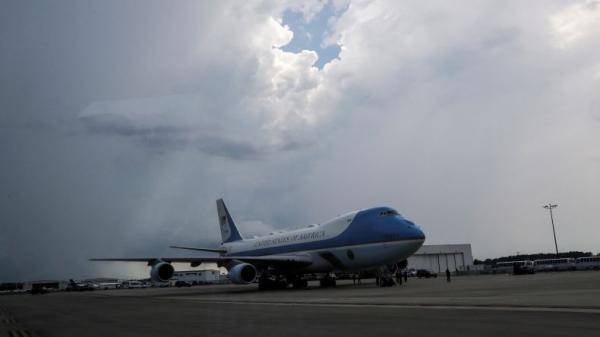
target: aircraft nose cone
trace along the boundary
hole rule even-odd
[[[425,235],[423,231],[419,228],[415,226],[413,229],[413,230],[415,233],[415,239],[425,240]]]
[[[417,240],[425,240],[425,235],[423,231],[416,225],[413,223],[409,221],[407,222],[408,230],[409,228],[411,238]]]

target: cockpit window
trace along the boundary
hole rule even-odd
[[[400,215],[397,211],[392,209],[390,209],[380,212],[380,216],[387,216]]]

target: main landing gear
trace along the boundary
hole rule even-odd
[[[291,284],[294,289],[304,289],[308,287],[308,280],[304,279],[303,279],[299,276],[293,276],[289,278],[288,277],[288,282]]]
[[[336,279],[329,274],[327,274],[321,279],[320,280],[320,287],[324,288],[335,287],[336,285]]]
[[[259,290],[270,290],[285,289],[290,286],[294,289],[304,289],[308,287],[308,280],[301,277],[301,275],[286,275],[285,277],[281,275],[272,275],[265,272],[259,277],[258,282],[259,286]],[[330,274],[326,274],[325,276],[320,279],[320,288],[331,288],[336,286],[336,278]]]
[[[276,276],[277,277],[271,277],[270,275],[266,274],[262,274],[259,278],[258,282],[259,284],[259,290],[266,290],[285,289],[287,286],[287,282],[284,280]]]
[[[279,275],[274,276],[264,273],[259,277],[258,284],[259,282],[259,290],[267,290],[286,289],[290,285],[295,289],[302,289],[307,288],[308,284],[307,280],[298,275],[290,275],[286,277],[283,277]]]

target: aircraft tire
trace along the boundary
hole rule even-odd
[[[380,281],[380,287],[391,287],[395,284],[394,283],[393,279],[389,278],[382,278]]]
[[[259,290],[269,290],[270,288],[270,287],[267,283],[269,282],[263,281],[259,281],[259,287],[258,285]]]
[[[293,288],[296,289],[303,289],[307,288],[308,284],[308,282],[307,280],[298,278],[299,279],[295,279],[292,283]]]
[[[271,290],[275,288],[275,283],[271,278],[262,276],[264,277],[260,277],[258,282],[259,284],[259,290]]]
[[[288,283],[283,279],[278,279],[280,278],[275,279],[275,280],[269,277],[262,277],[260,278],[259,279],[259,290],[267,290],[286,289],[288,285]]]
[[[320,287],[325,288],[331,287],[335,287],[336,285],[336,279],[329,276],[325,276],[327,277],[323,277],[320,281]]]

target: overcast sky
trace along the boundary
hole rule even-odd
[[[549,202],[560,204],[555,213],[559,249],[600,252],[600,1],[335,1],[331,2],[265,1],[1,1],[0,28],[0,281],[136,274],[145,268],[89,263],[88,257],[150,256],[173,255],[168,244],[214,245],[219,243],[215,199],[223,197],[246,237],[321,221],[353,209],[389,204],[422,227],[429,243],[471,243],[476,259],[519,253],[553,252],[554,246],[548,213],[540,206]]]

